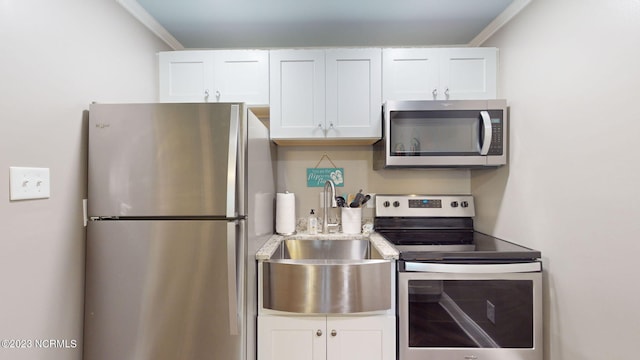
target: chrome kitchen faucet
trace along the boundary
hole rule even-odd
[[[335,186],[331,180],[327,180],[324,185],[324,191],[323,204],[324,208],[323,221],[323,234],[329,234],[329,228],[338,227],[340,223],[329,223],[329,218],[328,213],[329,215],[330,208],[337,207],[336,201]],[[328,187],[331,189],[330,194],[328,194]],[[330,200],[327,199],[327,196],[330,196]]]

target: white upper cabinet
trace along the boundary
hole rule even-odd
[[[269,52],[265,50],[198,50],[189,51],[159,52],[159,61],[160,88],[159,97],[160,102],[245,102],[249,104],[267,105],[269,101],[269,64]]]
[[[219,51],[214,51],[213,65],[214,93],[215,101],[224,102],[244,102],[249,104],[262,105],[269,105],[269,52],[262,50],[221,50]]]
[[[497,79],[497,48],[390,48],[383,50],[383,101],[390,100],[440,100],[473,99],[495,99],[497,95],[496,87]]]
[[[498,50],[493,48],[334,48],[325,49],[239,50],[203,50],[159,52],[160,87],[159,102],[244,102],[251,105],[270,105],[270,138],[278,144],[324,143],[329,144],[336,140],[343,144],[371,144],[382,137],[381,105],[385,100],[421,100],[496,99]]]
[[[272,50],[270,55],[270,130],[272,139],[310,139],[317,138],[322,140],[325,136],[325,73],[324,50]]]
[[[421,49],[407,49],[400,48],[396,49],[383,49],[383,101],[390,100],[404,100],[433,99],[439,87],[439,67],[440,55],[437,49],[431,49],[427,48]]]
[[[381,49],[331,49],[329,50],[275,50],[270,52],[270,110],[271,138],[278,143],[303,140],[346,140],[363,141],[371,143],[381,137]]]
[[[159,102],[204,102],[209,100],[213,83],[213,54],[209,51],[178,51],[174,52],[159,52]]]
[[[325,55],[326,67],[326,118],[325,125],[327,137],[350,138],[370,138],[375,139],[381,137],[381,106],[382,102],[381,87],[381,49],[336,49],[326,51]]]
[[[497,56],[498,50],[495,48],[453,48],[449,49],[443,49],[443,54],[440,64],[441,68],[440,75],[441,91],[444,90],[445,99],[495,99],[497,96]]]

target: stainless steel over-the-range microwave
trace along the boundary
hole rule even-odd
[[[504,165],[507,161],[507,140],[508,132],[506,100],[454,100],[448,101],[408,100],[406,101],[388,101],[383,104],[383,138],[374,145],[374,169],[389,167],[487,167]]]

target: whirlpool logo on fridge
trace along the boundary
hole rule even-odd
[[[96,123],[95,126],[96,128],[101,129],[109,128],[110,126],[110,124],[108,123]]]

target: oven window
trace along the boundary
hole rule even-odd
[[[412,111],[390,112],[390,143],[392,156],[477,155],[480,150],[480,120],[478,111],[431,111],[427,112]]]
[[[409,326],[409,347],[464,347],[487,348],[533,348],[533,282],[528,280],[409,280],[408,322]]]

